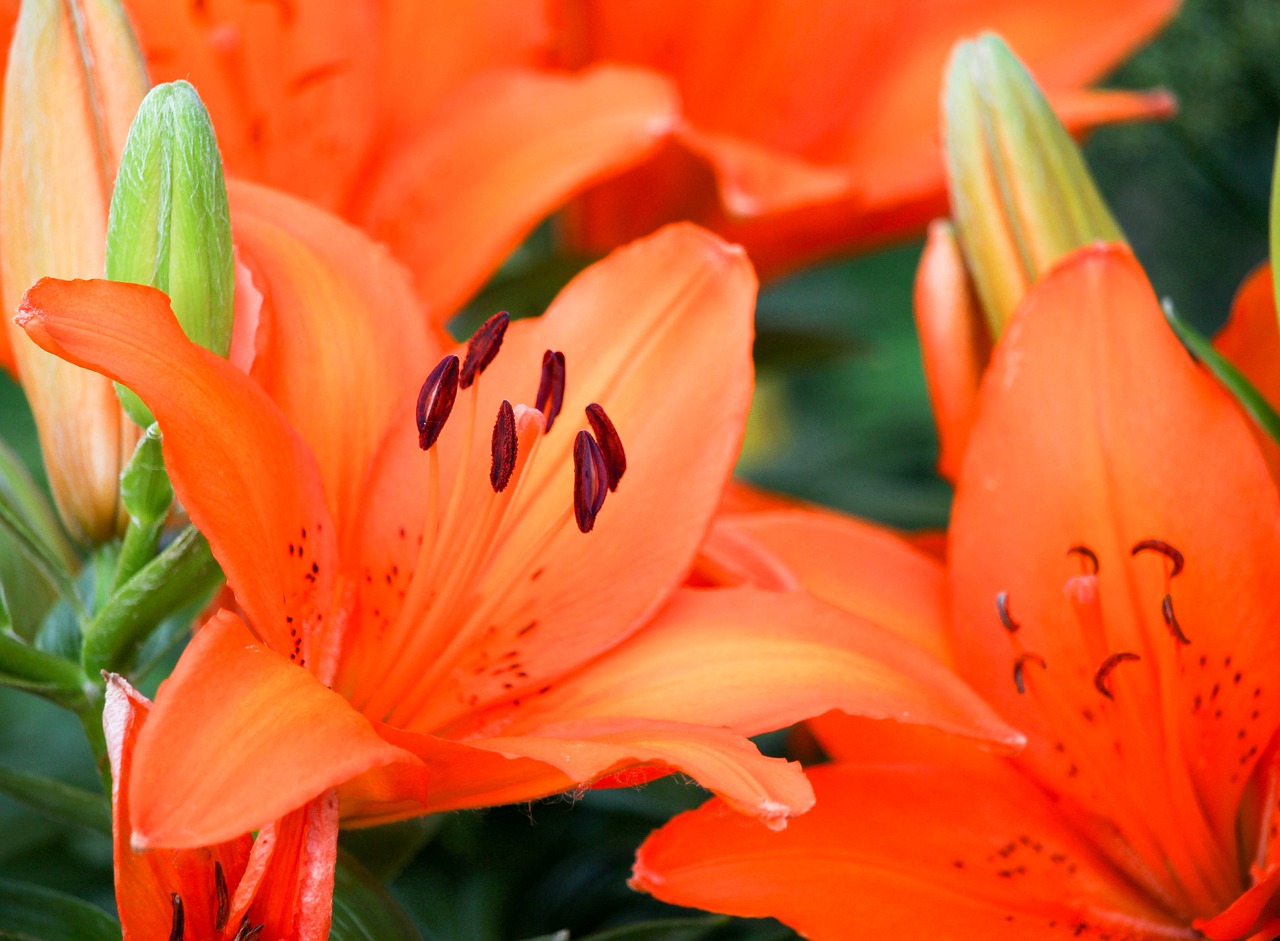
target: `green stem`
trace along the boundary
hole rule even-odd
[[[97,613],[85,631],[81,660],[85,671],[92,675],[104,670],[119,672],[125,660],[162,620],[213,588],[222,576],[205,539],[194,527],[188,527],[178,538],[113,594]]]
[[[131,518],[126,530],[119,556],[112,586],[112,591],[117,591],[144,567],[154,557],[165,522],[163,518],[147,523]]]
[[[104,690],[99,686],[95,686],[93,695],[89,696],[85,705],[76,711],[86,735],[98,773],[103,785],[105,793],[110,796],[112,792],[112,777],[103,724]]]

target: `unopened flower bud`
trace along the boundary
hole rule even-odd
[[[1025,68],[999,37],[988,34],[956,46],[949,63],[943,95],[944,144],[955,229],[993,336],[998,337],[1030,285],[1057,261],[1074,249],[1095,241],[1124,242],[1124,236],[1098,192],[1078,148]]]
[[[149,285],[169,294],[175,315],[190,339],[224,357],[229,350],[233,318],[234,272],[228,203],[219,152],[208,112],[192,85],[182,81],[157,86],[145,97],[133,121],[116,178],[107,233],[106,275],[109,279]],[[151,417],[137,397],[121,388],[121,401],[132,418],[145,426]]]
[[[119,0],[24,0],[14,36],[5,79],[0,166],[0,297],[9,321],[24,291],[40,277],[100,278],[105,270],[105,242],[110,192],[129,124],[147,89],[146,68]],[[19,376],[36,419],[51,488],[64,521],[76,536],[93,542],[107,539],[124,523],[117,492],[120,470],[132,451],[138,432],[124,421],[110,381],[40,351],[17,326],[8,327]]]

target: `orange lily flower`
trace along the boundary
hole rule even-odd
[[[634,882],[663,899],[737,914],[777,916],[812,939],[845,938],[862,933],[915,937],[1249,938],[1275,935],[1280,915],[1280,752],[1271,743],[1280,723],[1280,646],[1274,565],[1280,548],[1280,498],[1243,414],[1215,381],[1195,365],[1169,330],[1142,271],[1125,248],[1098,246],[1076,252],[1033,289],[996,348],[985,378],[951,517],[948,564],[930,576],[901,574],[942,604],[903,597],[894,621],[927,631],[933,649],[1029,737],[1026,750],[1009,759],[983,752],[955,740],[885,725],[818,729],[836,764],[813,771],[818,807],[774,840],[742,830],[714,804],[678,818],[651,838],[638,855]],[[815,580],[832,565],[798,537],[818,524],[795,515],[787,532],[756,535],[787,552],[799,578]],[[850,564],[842,591],[851,610],[866,609],[868,584]],[[909,563],[927,569],[929,558],[920,552]]]
[[[1234,364],[1273,408],[1280,407],[1280,320],[1277,315],[1271,266],[1264,263],[1248,277],[1237,293],[1228,322],[1214,340],[1216,349]],[[1261,429],[1254,425],[1256,437],[1275,475],[1280,481],[1280,445]]]
[[[129,797],[136,743],[153,706],[120,676],[107,677],[104,724],[112,772],[113,848],[117,903],[125,941],[145,941],[162,938],[208,941],[254,941],[261,937],[295,941],[325,941],[330,927],[329,907],[308,901],[332,896],[338,823],[336,792],[327,792],[282,820],[263,828],[255,838],[246,834],[218,845],[180,850],[136,851],[131,844]]]
[[[377,331],[415,350],[382,366],[339,319],[335,337],[313,324],[306,343],[288,343],[295,379],[277,407],[254,379],[193,345],[178,331],[162,294],[110,282],[42,282],[29,292],[20,319],[37,344],[133,387],[158,417],[174,489],[220,561],[249,623],[224,613],[200,630],[161,690],[138,743],[130,795],[134,845],[184,848],[217,844],[278,819],[335,786],[347,821],[374,823],[432,811],[526,800],[576,787],[683,770],[745,812],[777,825],[811,804],[799,767],[761,756],[745,737],[832,709],[926,723],[1009,747],[1020,742],[961,682],[890,634],[802,593],[679,589],[720,497],[739,445],[751,390],[751,315],[756,281],[742,252],[691,226],[676,226],[611,256],[576,279],[542,319],[510,324],[496,317],[455,355],[433,346],[415,311],[375,305]],[[365,423],[350,390],[405,361],[438,365],[417,395],[407,386],[389,424],[374,410]],[[286,304],[276,310],[292,330],[303,317]],[[277,274],[295,259],[279,251]],[[344,226],[351,252],[363,242]]]
[[[210,111],[229,173],[301,196],[363,227],[408,264],[436,323],[443,325],[541,219],[579,189],[634,163],[652,151],[675,122],[676,98],[666,78],[638,69],[602,67],[573,76],[540,70],[549,33],[543,2],[428,3],[417,0],[310,0],[306,3],[266,4],[250,0],[174,3],[170,0],[127,0],[154,80],[188,79],[196,86]]]
[[[945,2],[808,4],[802,11],[783,0],[752,5],[749,16],[735,3],[686,4],[671,0],[622,5],[586,0],[562,0],[559,29],[562,60],[572,67],[605,61],[641,65],[670,76],[679,88],[684,119],[668,147],[638,169],[591,191],[573,206],[574,238],[586,248],[600,250],[635,237],[670,219],[693,218],[744,245],[766,275],[826,254],[914,234],[946,209],[945,181],[936,148],[937,86],[948,51],[957,39],[986,30],[1003,34],[1047,89],[1064,120],[1078,133],[1097,124],[1170,113],[1168,96],[1085,91],[1083,86],[1104,74],[1159,28],[1176,10],[1176,0],[1068,3],[1057,0],[989,0],[959,4]]]

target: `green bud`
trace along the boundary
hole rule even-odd
[[[224,357],[230,348],[234,309],[234,271],[228,201],[218,147],[209,115],[193,86],[181,81],[153,87],[141,104],[134,118],[117,174],[108,223],[106,273],[109,279],[149,285],[169,294],[174,312],[187,335],[196,343]],[[127,413],[145,428],[153,418],[134,394],[117,386]]]
[[[1095,241],[1124,242],[1124,236],[1100,195],[1079,150],[1029,73],[999,37],[986,33],[975,40],[959,44],[951,55],[943,95],[945,152],[953,216],[959,241],[993,335],[998,337],[1027,289],[1050,267],[1069,252]]]
[[[165,519],[173,500],[173,490],[164,466],[159,427],[153,423],[139,440],[133,455],[121,476],[121,496],[125,507],[131,518],[141,524],[149,524]]]

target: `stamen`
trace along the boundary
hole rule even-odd
[[[252,926],[249,923],[247,916],[245,917],[232,941],[257,941],[265,926],[265,922]]]
[[[425,451],[430,449],[437,440],[453,408],[459,386],[459,358],[455,355],[448,355],[435,367],[424,382],[417,399],[416,414],[420,448]]]
[[[229,893],[223,869],[220,862],[215,861],[215,890],[216,900],[215,931],[221,933],[226,926],[229,915]]]
[[[1079,555],[1082,559],[1087,560],[1091,567],[1087,574],[1097,574],[1099,570],[1099,562],[1096,553],[1088,547],[1084,545],[1074,545],[1067,550],[1067,555]]]
[[[1017,632],[1021,626],[1010,617],[1008,610],[1008,595],[1007,591],[1001,591],[996,594],[995,600],[998,615],[1002,624],[1008,633],[1012,634]]]
[[[492,361],[499,351],[510,319],[507,312],[499,312],[488,319],[478,328],[469,341],[466,356],[461,368],[459,385],[461,389],[467,389]]]
[[[1107,684],[1108,676],[1119,664],[1129,661],[1138,661],[1142,658],[1137,654],[1130,652],[1120,652],[1111,655],[1100,665],[1094,676],[1094,687],[1109,700],[1114,700],[1115,696]]]
[[[608,473],[608,489],[612,492],[616,491],[618,484],[627,467],[625,452],[619,435],[602,407],[595,402],[586,407],[586,414],[600,446]]]
[[[1187,645],[1191,643],[1182,630],[1175,616],[1171,594],[1167,594],[1163,597],[1161,605],[1163,618],[1172,636],[1181,644]]]
[[[1023,652],[1015,662],[1013,676],[1016,688],[1019,694],[1025,694],[1024,666],[1028,662],[1034,662],[1042,669],[1047,669],[1047,664],[1041,656],[1028,652]]]
[[[589,533],[593,528],[597,516],[603,504],[607,490],[608,469],[598,444],[588,431],[582,430],[578,433],[573,450],[574,472],[574,508],[577,525],[582,533]]]
[[[183,903],[180,895],[176,892],[171,894],[171,901],[173,910],[171,928],[171,932],[169,941],[183,941],[185,926],[185,919]]]
[[[1144,539],[1135,544],[1131,550],[1131,556],[1135,556],[1144,551],[1156,551],[1168,558],[1172,563],[1172,569],[1169,573],[1170,578],[1177,576],[1184,568],[1184,558],[1181,552],[1166,542],[1156,539]]]
[[[509,401],[505,400],[501,404],[494,426],[491,445],[492,460],[490,476],[491,485],[495,493],[500,493],[505,489],[515,468],[517,455],[517,438],[514,411]]]
[[[546,350],[543,357],[540,383],[536,399],[535,406],[545,417],[545,431],[549,432],[562,408],[566,381],[566,367],[564,354],[558,351]]]

